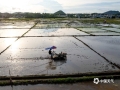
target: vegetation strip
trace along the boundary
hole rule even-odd
[[[57,78],[62,78],[73,77],[77,77],[90,76],[98,76],[111,75],[120,75],[120,71],[108,71],[110,72],[106,71],[108,72],[93,73],[85,73],[71,74],[66,74],[62,75],[64,74],[49,75],[32,75],[18,76],[11,76],[12,80],[16,80],[27,79],[44,79]],[[0,76],[0,80],[8,80],[11,78],[8,76]]]
[[[120,35],[53,35],[55,36],[51,35],[53,36],[22,36],[23,37],[77,37],[90,36],[120,36]],[[14,37],[0,37],[1,38],[21,38],[21,36],[13,36]]]
[[[20,80],[13,80],[11,83],[10,80],[2,81],[0,81],[0,86],[15,85],[21,85],[36,84],[54,84],[69,83],[74,83],[86,81],[92,81],[95,79],[93,78],[106,79],[120,79],[120,75],[113,75],[109,76],[95,76],[85,77],[87,76],[74,78],[69,77],[65,78],[59,78],[45,79],[41,79],[31,80],[33,79],[29,80],[26,79],[22,80],[24,79]]]
[[[0,55],[5,52],[8,48],[10,48],[12,44],[21,38],[27,33],[34,27],[36,26],[38,22],[36,23],[27,31],[21,36],[17,38],[14,42],[1,52],[0,51]]]
[[[26,37],[70,37],[77,36],[75,37],[84,36],[91,36],[89,35],[53,35],[51,36],[23,36]]]
[[[87,37],[92,36],[96,36],[94,35],[58,35],[60,36],[56,35],[58,36],[23,36],[23,38],[32,37],[82,37],[87,36],[85,37],[89,36]],[[95,35],[98,36],[120,36],[120,35]],[[20,38],[20,36],[16,37],[0,37],[1,38]]]
[[[110,61],[105,57],[96,51],[87,44],[81,40],[75,37],[73,37],[80,41],[89,48],[100,56],[106,60],[106,61],[120,69],[120,66],[115,63],[114,63]]]

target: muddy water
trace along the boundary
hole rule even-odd
[[[18,36],[22,36],[22,34],[23,34],[29,29],[0,29],[0,37],[11,37]]]
[[[15,86],[11,87],[11,86],[0,87],[0,90],[120,90],[120,80],[115,80],[114,82],[116,83],[111,83],[107,84],[101,83],[97,85],[92,82],[93,81],[88,82],[84,82],[71,84],[44,84],[30,85],[24,86],[26,85]]]
[[[100,37],[102,36],[98,36],[96,37],[76,37],[79,39],[83,41],[99,53],[111,61],[119,65],[120,65],[120,37],[118,36],[104,36]]]
[[[51,29],[33,29],[24,36],[46,36],[59,35],[89,35],[85,33],[80,31],[73,28],[53,28]]]
[[[107,62],[101,57],[91,50],[86,46],[79,41],[72,37],[34,37],[30,37],[28,38],[22,38],[20,39],[11,46],[11,48],[10,48],[1,55],[0,60],[1,60],[0,67],[1,67],[0,70],[1,71],[0,76],[8,75],[9,70],[10,68],[11,73],[13,76],[20,75],[32,75],[51,74],[49,75],[56,74],[73,74],[77,73],[96,72],[109,71],[113,71],[120,70],[113,66],[111,65]],[[47,50],[44,49],[51,46],[53,46],[54,44],[57,48],[58,49],[54,50],[56,53],[65,52],[67,53],[67,60],[63,60],[53,61],[51,60]],[[5,66],[7,67],[4,67]]]

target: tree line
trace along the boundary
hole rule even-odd
[[[49,13],[0,13],[0,18],[54,18],[59,17],[57,15]]]

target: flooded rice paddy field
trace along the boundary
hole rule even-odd
[[[49,28],[40,26],[39,22],[35,27],[31,28],[34,24],[32,23],[28,23],[28,26],[19,25],[13,23],[9,24],[11,25],[3,23],[5,24],[1,24],[0,31],[0,76],[9,76],[9,69],[12,76],[23,75],[46,75],[67,74],[88,73],[90,72],[95,73],[93,72],[115,71],[119,71],[120,69],[118,66],[120,66],[119,57],[120,49],[119,44],[120,46],[120,33],[114,32],[113,33],[114,29],[110,30],[109,28],[105,29],[99,28],[76,28],[78,29],[73,28],[63,27],[62,25],[59,27],[53,26]],[[49,53],[48,55],[48,50],[45,50],[45,48],[55,45],[58,48],[54,50],[57,53],[63,52],[67,53],[67,59],[65,60],[51,60]],[[67,25],[71,25],[72,26],[77,25],[76,22],[68,22]],[[91,36],[91,34],[95,35],[96,36]],[[112,36],[106,36],[108,35],[114,35]],[[64,25],[65,22],[61,23]],[[106,57],[108,61],[105,60]],[[104,36],[99,36],[99,35],[103,35]],[[77,27],[80,25],[79,23]],[[109,29],[109,31],[105,30]],[[20,27],[18,28],[15,27]],[[109,62],[114,62],[112,63]]]

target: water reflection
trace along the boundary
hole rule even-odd
[[[49,63],[47,67],[47,69],[55,70],[57,67],[63,65],[65,62],[66,64],[67,59],[65,60],[53,60],[50,62]]]
[[[16,40],[12,38],[6,38],[4,41],[6,46],[10,45],[11,44]]]
[[[20,44],[19,43],[15,43],[13,39],[6,39],[5,42],[6,45],[11,45],[10,50],[12,52],[12,54],[15,54],[17,51]],[[11,44],[12,44],[12,45]]]
[[[4,35],[7,36],[13,37],[14,36],[17,34],[17,31],[13,30],[8,30],[10,31],[7,30]]]

